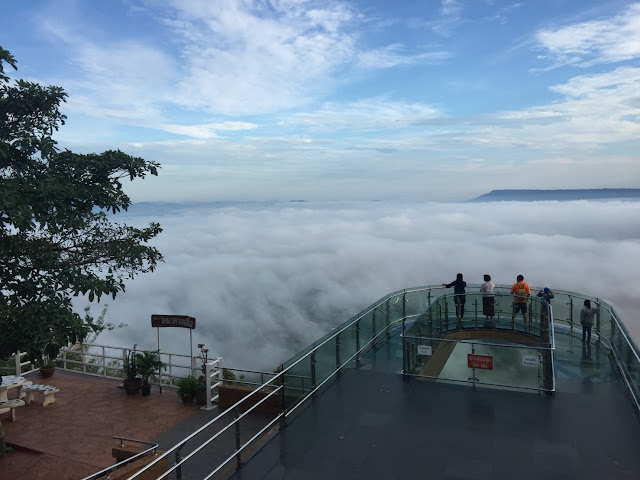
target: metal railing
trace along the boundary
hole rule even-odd
[[[302,353],[283,365],[283,370],[257,388],[167,451],[161,456],[133,475],[129,479],[137,478],[165,457],[175,456],[176,463],[156,479],[166,478],[175,471],[177,478],[181,478],[182,469],[200,452],[225,433],[234,428],[236,432],[235,450],[203,478],[208,479],[216,475],[235,459],[238,467],[241,463],[241,454],[279,422],[289,417],[308,399],[328,382],[344,367],[354,361],[358,362],[360,356],[370,348],[381,336],[388,335],[390,330],[404,321],[416,318],[428,307],[432,298],[442,293],[442,287],[426,287],[404,290],[388,295],[311,346]],[[243,445],[240,440],[240,421],[276,395],[280,397],[281,406],[278,412],[261,427]],[[183,457],[181,452],[187,444],[225,418],[229,412],[235,412],[250,399],[256,399],[260,392],[268,392],[265,396],[250,407],[241,415],[237,413],[234,419],[214,433]]]
[[[94,480],[107,475],[122,467],[127,465],[141,458],[150,453],[156,457],[158,445],[157,443],[143,441],[116,436],[111,437],[120,441],[120,447],[124,447],[124,441],[141,444],[149,445],[150,447],[130,457],[91,475],[83,478],[82,480]]]

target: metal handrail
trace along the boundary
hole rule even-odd
[[[151,468],[153,465],[177,450],[182,448],[182,446],[226,415],[228,411],[232,411],[240,407],[239,406],[258,392],[268,387],[274,382],[284,377],[287,372],[292,369],[299,363],[305,359],[307,355],[305,355],[281,371],[273,378],[264,383],[231,406],[226,411],[221,413],[175,445],[169,449],[163,454],[127,479],[131,480],[137,477],[147,470]],[[312,395],[318,388],[332,377],[338,371],[334,371],[329,376],[321,385],[311,391],[304,397],[300,401],[293,409],[286,412],[281,412],[278,417],[279,419],[283,414],[285,417]],[[225,430],[239,421],[243,417],[239,417],[226,426]],[[266,397],[245,412],[245,414],[253,410],[256,406],[264,401]],[[237,450],[230,458],[220,465],[224,465],[237,454]],[[279,391],[285,387],[281,385],[273,391]],[[400,319],[393,323],[401,322],[404,319]],[[352,356],[348,361],[352,361],[354,357]],[[365,349],[363,346],[358,353]],[[166,475],[162,475],[159,479]]]
[[[120,447],[124,447],[124,441],[138,443],[147,445],[151,445],[151,447],[133,456],[119,462],[113,465],[91,475],[83,478],[82,480],[90,480],[97,479],[116,470],[121,467],[126,465],[134,461],[152,451],[155,456],[157,453],[157,449],[159,445],[156,443],[137,440],[124,437],[114,436],[112,438],[120,440]]]

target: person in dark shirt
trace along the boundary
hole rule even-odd
[[[442,286],[449,288],[454,287],[454,302],[456,306],[456,317],[459,322],[462,322],[464,315],[464,311],[466,299],[465,292],[466,283],[463,279],[463,274],[458,272],[456,279],[452,282],[447,284],[443,283]]]

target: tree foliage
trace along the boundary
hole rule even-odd
[[[12,80],[8,74],[9,67],[17,71],[17,64],[11,53],[0,47],[0,359],[19,351],[27,352],[32,361],[40,361],[43,352],[50,357],[57,355],[60,347],[81,340],[96,330],[96,323],[73,312],[72,296],[87,295],[89,301],[99,300],[104,294],[114,297],[125,288],[125,281],[145,272],[153,271],[163,255],[148,243],[162,231],[158,223],[151,223],[147,228],[137,228],[113,222],[113,214],[128,208],[131,202],[123,190],[123,181],[157,174],[159,164],[113,150],[98,154],[79,154],[57,148],[53,135],[66,121],[59,108],[67,96],[61,87],[45,86],[22,80]]]

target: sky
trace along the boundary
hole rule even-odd
[[[106,321],[128,326],[101,333],[98,344],[155,350],[158,338],[150,320],[152,313],[195,316],[194,344],[204,343],[213,357],[221,357],[228,368],[273,370],[276,366],[388,294],[401,289],[452,282],[459,271],[470,285],[468,291],[477,291],[487,272],[496,284],[511,286],[519,273],[533,286],[571,291],[605,300],[612,305],[636,341],[640,344],[640,283],[636,280],[640,265],[640,222],[628,220],[640,218],[640,201],[607,201],[452,203],[430,202],[221,202],[213,205],[175,206],[169,209],[141,203],[120,217],[128,224],[142,226],[157,220],[165,230],[153,242],[166,258],[153,273],[141,275],[127,283],[125,292],[90,307],[95,316],[107,305]],[[186,329],[163,329],[160,340],[162,351],[189,354],[189,335]],[[78,311],[85,307],[80,299]]]
[[[82,154],[117,148],[163,165],[159,177],[133,183],[127,191],[134,201],[335,200],[456,201],[474,197],[494,189],[639,187],[640,168],[640,1],[547,0],[511,1],[490,0],[391,1],[277,0],[113,0],[106,2],[75,0],[3,0],[0,45],[14,54],[19,68],[14,77],[60,86],[70,95],[63,109],[68,122],[55,136],[60,146]]]

